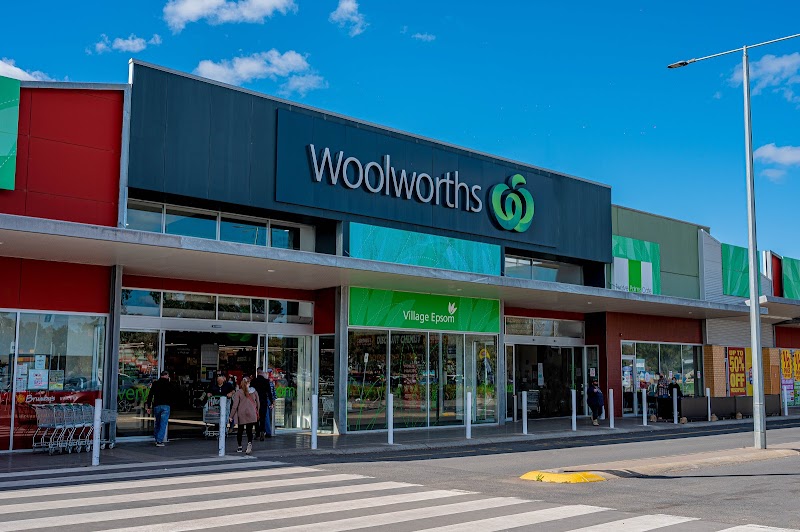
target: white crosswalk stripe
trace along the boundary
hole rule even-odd
[[[331,532],[379,528],[423,531],[458,532],[514,530],[526,530],[538,524],[557,526],[559,530],[604,532],[657,530],[666,527],[676,528],[693,521],[725,532],[799,532],[753,525],[733,526],[693,518],[659,514],[638,515],[590,505],[562,505],[513,497],[504,497],[454,489],[435,489],[411,483],[381,480],[362,475],[328,472],[320,468],[300,467],[251,459],[246,465],[242,461],[209,465],[199,462],[173,463],[173,469],[128,466],[106,471],[71,470],[51,473],[36,470],[31,479],[19,474],[12,480],[0,483],[0,501],[0,532],[59,528],[60,532],[91,530],[113,530],[119,532],[175,532],[242,526],[246,529],[293,531],[320,530]],[[10,488],[16,481],[19,489]]]

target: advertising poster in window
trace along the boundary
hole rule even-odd
[[[746,381],[746,367],[745,350],[741,348],[728,348],[729,386],[731,396],[741,396],[746,395],[747,390]]]
[[[780,362],[781,370],[781,385],[782,401],[784,394],[788,399],[788,401],[793,402],[794,396],[794,373],[792,351],[788,349],[783,349],[781,352]]]
[[[794,386],[794,406],[800,406],[800,349],[794,349],[793,352],[793,356],[794,378],[795,379]]]
[[[64,370],[50,370],[49,375],[49,384],[48,388],[52,391],[62,391],[64,387]]]
[[[745,363],[746,385],[746,396],[753,396],[753,381],[752,358],[752,351],[750,347],[745,350]]]
[[[28,390],[47,390],[49,383],[48,374],[48,370],[31,369],[28,373]]]

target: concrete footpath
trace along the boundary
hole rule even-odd
[[[639,418],[616,418],[616,429],[609,429],[607,419],[597,428],[586,418],[578,419],[578,431],[572,431],[570,419],[529,420],[528,435],[523,435],[521,422],[489,426],[472,426],[472,439],[465,439],[465,427],[403,430],[394,430],[394,445],[387,445],[387,431],[338,435],[318,435],[318,450],[310,449],[310,435],[308,431],[280,434],[254,444],[254,457],[264,460],[281,460],[286,461],[305,456],[329,456],[331,461],[346,460],[348,456],[435,449],[470,452],[500,444],[514,444],[524,450],[609,444],[662,438],[667,439],[747,431],[752,429],[752,419],[697,422],[681,425],[665,422],[650,423],[643,427]],[[101,465],[140,464],[144,465],[167,461],[207,459],[210,463],[218,458],[217,439],[182,439],[170,441],[164,448],[156,448],[152,442],[118,441],[114,449],[101,450]],[[52,455],[22,451],[0,454],[0,473],[91,466],[91,455],[87,453]],[[788,417],[768,417],[768,427],[800,426],[800,408],[792,408]],[[236,456],[236,437],[227,437],[227,456]],[[530,443],[530,449],[525,448],[525,443]]]

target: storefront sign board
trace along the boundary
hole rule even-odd
[[[746,381],[747,379],[745,366],[746,362],[745,353],[745,349],[741,348],[728,348],[728,359],[729,387],[731,396],[741,396],[746,395],[747,390]]]

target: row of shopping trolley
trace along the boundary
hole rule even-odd
[[[33,436],[33,451],[47,451],[51,455],[57,453],[88,452],[92,449],[94,434],[94,406],[89,404],[65,403],[66,404],[33,405],[36,414],[37,428]],[[116,423],[116,412],[112,410],[101,409],[101,449],[107,447],[112,448],[116,445],[113,437],[114,431],[111,425]],[[113,439],[103,439],[102,434],[108,434]]]

